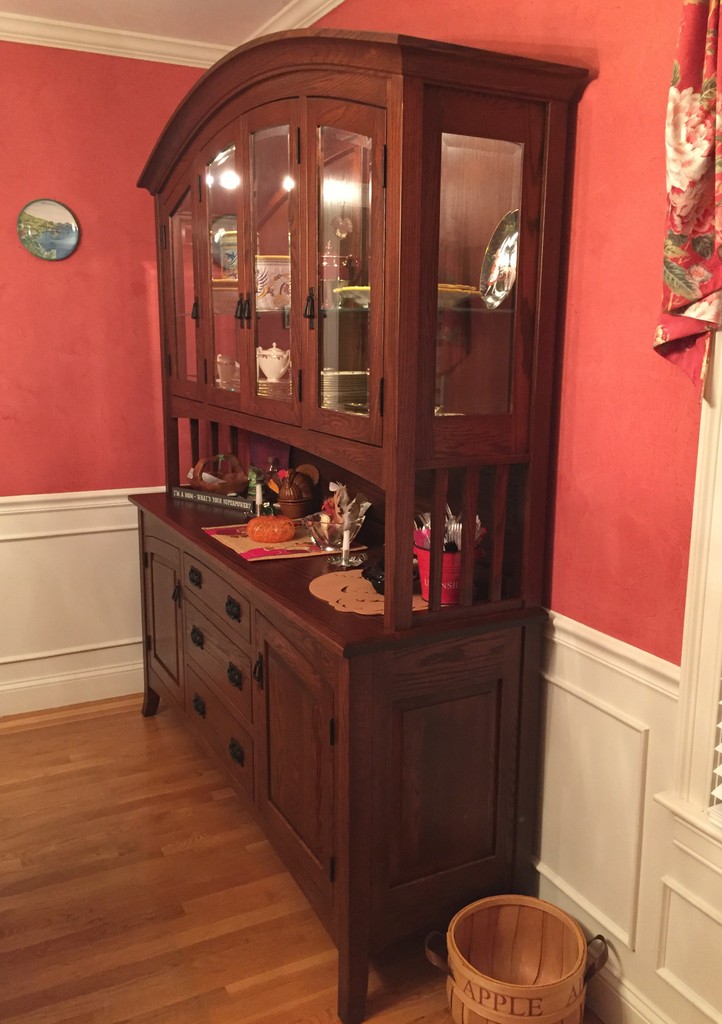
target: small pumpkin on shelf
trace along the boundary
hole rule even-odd
[[[295,535],[295,524],[285,515],[270,516],[258,516],[251,519],[247,525],[247,534],[250,539],[264,543],[282,543],[293,539]]]

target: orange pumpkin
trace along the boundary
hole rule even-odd
[[[277,516],[263,516],[255,517],[247,523],[247,536],[253,540],[265,543],[277,543],[286,542],[293,539],[295,535],[295,525],[287,516],[279,515]]]

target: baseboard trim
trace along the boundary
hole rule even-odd
[[[3,686],[0,690],[0,716],[7,716],[79,704],[134,694],[141,694],[144,682],[142,661],[134,665],[127,665],[90,672],[76,672],[14,682]]]
[[[605,1024],[682,1024],[664,1014],[655,1006],[646,1000],[636,988],[618,977],[607,966],[588,986],[586,1004]]]

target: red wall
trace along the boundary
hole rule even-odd
[[[459,0],[347,0],[319,25],[405,33],[584,66],[596,73],[582,100],[578,121],[568,296],[561,392],[560,433],[549,606],[560,613],[673,662],[679,662],[700,409],[689,380],[651,350],[661,295],[661,272],[664,211],[664,134],[666,103],[682,0],[622,0],[616,3],[590,3],[585,0],[519,0],[506,4],[470,3]]]
[[[579,111],[555,513],[552,524],[553,556],[549,605],[556,611],[673,662],[679,660],[700,407],[688,379],[651,350],[660,298],[664,203],[664,118],[681,0],[627,0],[609,5],[573,0],[515,0],[514,4],[470,4],[455,0],[348,0],[320,24],[419,35],[587,66],[595,72]],[[199,75],[199,70],[0,42],[3,189],[0,198],[4,230],[0,234],[2,476],[0,494],[14,494],[146,486],[162,483],[159,369],[151,200],[134,183],[168,115]],[[54,197],[72,207],[84,232],[77,254],[57,265],[30,257],[17,240],[14,222],[22,205],[36,197]]]
[[[0,43],[0,163],[3,185],[0,195],[0,353],[0,440],[3,454],[0,493],[6,495],[140,487],[163,484],[159,343],[152,198],[134,186],[162,126],[201,70],[23,44]],[[16,234],[16,217],[27,201],[51,197],[70,207],[80,224],[81,238],[75,254],[57,264],[34,257],[23,248]]]

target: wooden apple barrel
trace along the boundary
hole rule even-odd
[[[527,1020],[536,1024],[582,1024],[587,981],[606,963],[608,952],[605,938],[596,935],[588,944],[578,923],[562,910],[543,900],[519,895],[501,895],[482,899],[460,910],[450,922],[445,940],[439,933],[432,933],[426,940],[426,957],[448,974],[447,989],[450,1011],[456,1024],[510,1024]],[[602,942],[601,952],[589,963],[589,948],[592,942]]]

